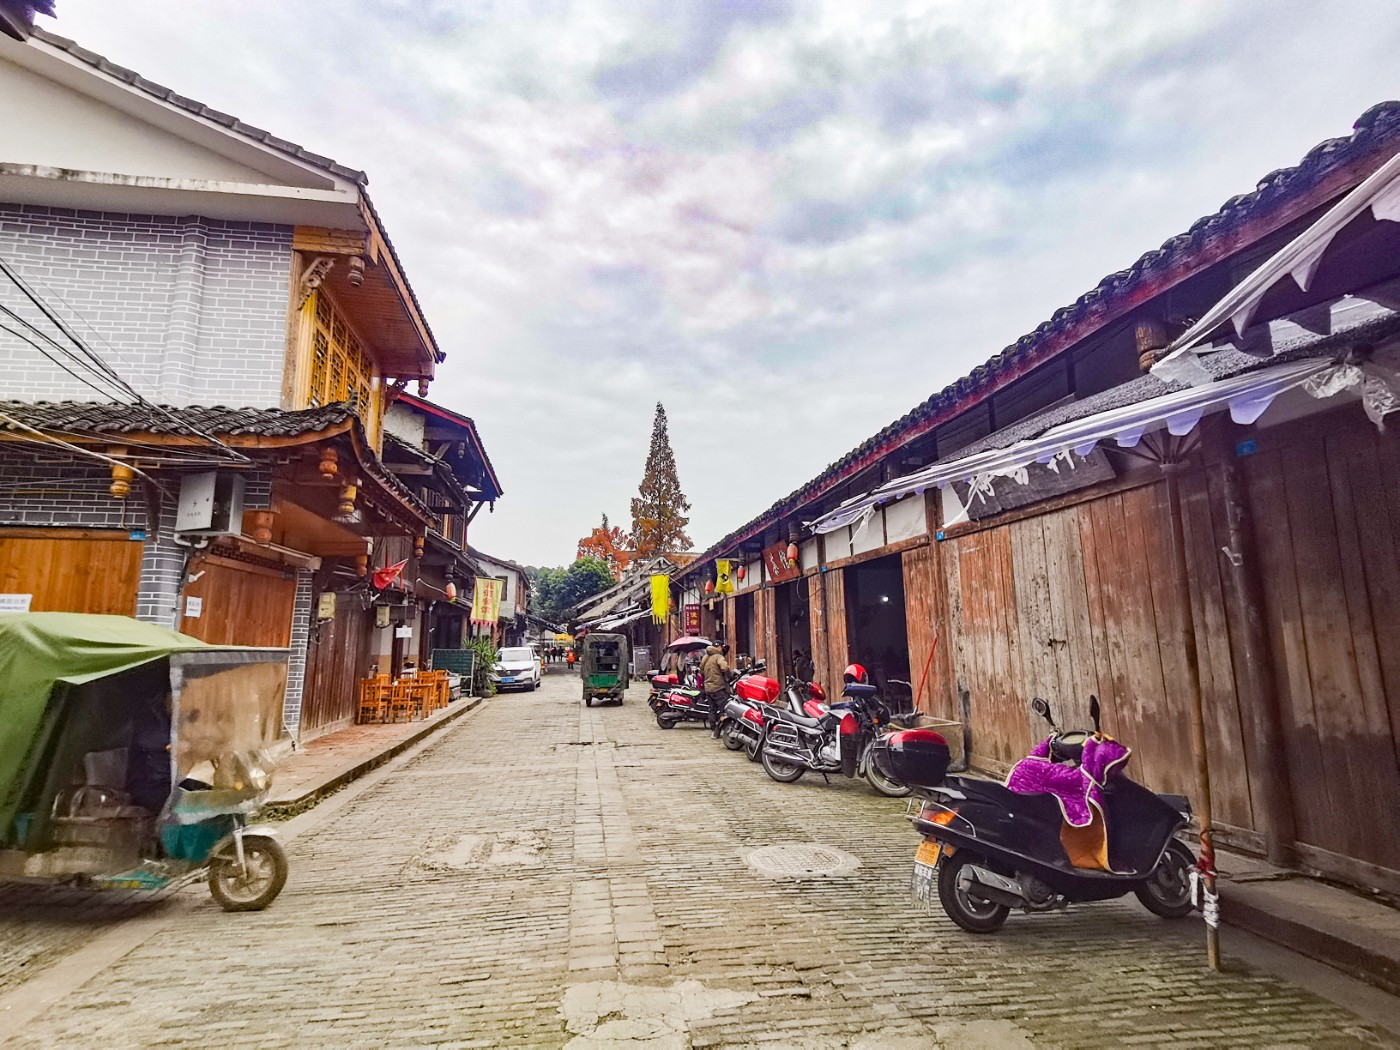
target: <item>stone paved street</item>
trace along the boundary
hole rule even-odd
[[[427,1045],[1003,1047],[1032,1046],[1367,1046],[1392,1044],[1343,1010],[1272,977],[1242,973],[1211,977],[1202,969],[1198,922],[1165,923],[1127,901],[1032,919],[1014,915],[1000,935],[979,939],[908,908],[907,883],[915,841],[898,802],[878,798],[861,782],[774,784],[740,754],[726,753],[696,726],[660,731],[634,685],[625,706],[587,709],[577,701],[578,678],[552,674],[541,692],[494,698],[290,845],[292,876],[282,897],[264,914],[225,915],[189,889],[180,898],[199,903],[10,1036],[14,1046],[380,1046]],[[55,905],[37,918],[6,901],[0,911],[0,991],[77,947],[91,921]],[[823,843],[850,852],[862,866],[846,876],[786,884],[759,875],[744,863],[747,850],[781,843]]]

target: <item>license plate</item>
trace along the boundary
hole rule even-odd
[[[925,839],[920,845],[916,854],[915,863],[930,866],[935,866],[945,851],[951,853],[952,849],[939,841],[932,839]]]
[[[516,681],[514,677],[505,677],[500,680],[501,684],[512,684]]]

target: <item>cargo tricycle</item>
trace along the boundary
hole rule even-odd
[[[583,695],[586,706],[591,706],[595,700],[614,700],[621,705],[629,680],[628,653],[628,638],[624,634],[590,633],[581,640],[581,660]]]
[[[98,889],[161,890],[205,879],[216,901],[227,911],[263,910],[277,897],[287,879],[287,860],[272,828],[249,825],[266,794],[276,760],[291,749],[282,721],[288,650],[218,646],[128,617],[62,613],[0,614],[0,880],[76,884]]]

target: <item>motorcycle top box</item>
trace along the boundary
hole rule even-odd
[[[781,693],[782,687],[780,682],[775,679],[760,675],[748,675],[736,681],[735,692],[741,699],[753,702],[762,702],[771,703],[776,701]]]
[[[884,776],[915,788],[932,787],[943,784],[951,759],[950,750],[944,738],[932,730],[913,729],[888,733],[873,744],[870,760]]]

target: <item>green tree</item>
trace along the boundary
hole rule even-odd
[[[606,562],[594,557],[584,557],[577,560],[568,568],[541,568],[533,573],[538,615],[556,623],[562,621],[570,610],[586,599],[614,585],[614,580]]]
[[[643,558],[658,553],[685,551],[690,549],[692,541],[684,530],[689,520],[687,513],[691,505],[680,488],[674,456],[669,440],[667,417],[663,406],[659,401],[656,406],[650,447],[638,496],[631,501],[632,524],[631,543],[634,558]]]

